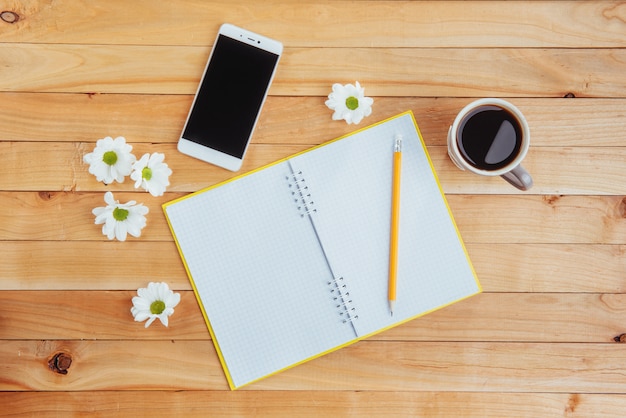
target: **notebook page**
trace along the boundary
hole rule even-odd
[[[167,214],[215,336],[233,386],[237,387],[333,348],[355,337],[349,324],[342,323],[334,306],[328,284],[332,279],[318,242],[312,231],[310,222],[301,216],[292,199],[286,178],[290,171],[286,163],[279,163],[263,170],[179,201],[166,207]]]
[[[320,212],[317,223],[324,247],[336,271],[345,277],[358,317],[355,326],[361,337],[445,305],[478,292],[479,288],[431,169],[410,114],[406,114],[316,150],[315,159],[306,154],[293,158],[291,163],[307,174],[312,192],[322,206],[332,202],[333,209]],[[396,133],[403,134],[403,152],[397,300],[394,315],[390,316],[387,294],[388,282],[392,169],[394,137]]]

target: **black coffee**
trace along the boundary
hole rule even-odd
[[[460,124],[458,132],[458,142],[459,148],[465,160],[475,167],[484,170],[497,170],[510,164],[520,152],[522,144],[522,128],[516,117],[507,110],[496,106],[481,106],[468,114]]]

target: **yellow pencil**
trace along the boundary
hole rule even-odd
[[[396,301],[396,284],[397,274],[398,252],[399,219],[400,213],[400,193],[401,173],[402,151],[402,135],[396,133],[395,140],[393,162],[392,196],[391,211],[391,222],[389,272],[388,295],[390,313],[393,317],[394,306]]]

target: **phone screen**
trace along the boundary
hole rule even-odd
[[[270,82],[275,67],[279,59],[278,55],[244,43],[223,35],[219,35],[212,55],[196,97],[194,105],[182,136],[186,139],[217,150],[237,158],[242,158],[250,135]]]

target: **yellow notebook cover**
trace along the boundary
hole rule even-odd
[[[235,389],[320,356],[478,293],[481,288],[437,178],[413,114],[409,111],[295,155],[163,205],[165,214],[210,332],[231,389]],[[393,150],[397,134],[403,137],[403,153],[398,251],[397,300],[391,317],[387,298]]]

